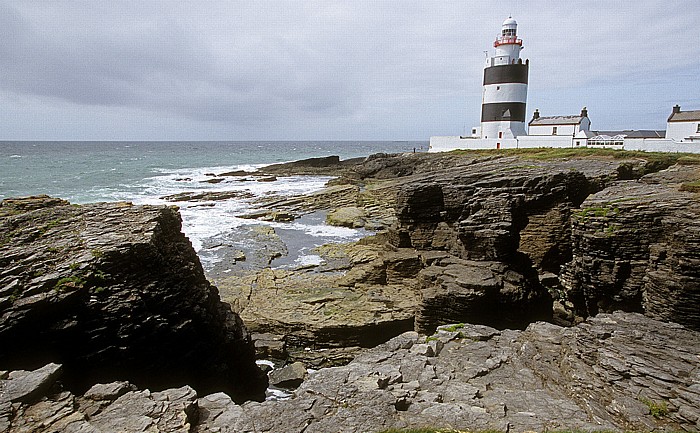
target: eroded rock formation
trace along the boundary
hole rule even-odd
[[[563,267],[561,279],[579,313],[584,316],[617,310],[638,311],[658,319],[672,321],[700,330],[700,222],[700,202],[696,193],[682,191],[684,182],[700,178],[700,171],[693,166],[677,166],[659,173],[647,175],[638,181],[616,182],[604,190],[587,198],[571,219],[573,259]]]
[[[133,206],[128,203],[107,203],[79,206],[45,196],[20,199],[6,199],[0,205],[0,363],[3,369],[31,369],[53,361],[63,365],[65,382],[70,389],[80,391],[99,381],[128,380],[140,386],[155,389],[189,384],[201,392],[226,391],[237,399],[262,398],[266,382],[254,363],[254,346],[239,317],[220,301],[217,289],[206,280],[200,263],[189,241],[180,231],[181,223],[177,209],[161,206]]]

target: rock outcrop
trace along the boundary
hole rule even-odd
[[[398,224],[391,230],[394,246],[412,247],[420,251],[444,252],[443,257],[437,256],[419,275],[422,299],[417,312],[416,325],[418,330],[431,331],[439,324],[464,321],[498,327],[523,327],[535,320],[546,320],[551,317],[552,301],[549,292],[540,282],[540,275],[557,269],[571,257],[566,227],[570,210],[577,207],[589,194],[598,190],[608,181],[616,177],[620,163],[615,161],[586,161],[574,166],[570,161],[527,162],[514,158],[483,158],[465,161],[464,165],[411,178],[398,190],[396,207]],[[535,234],[547,230],[549,237],[540,237]]]
[[[643,312],[651,317],[683,324],[693,329],[700,330],[700,222],[700,200],[696,193],[683,191],[684,181],[700,179],[700,170],[692,166],[677,166],[672,169],[646,176],[637,181],[616,182],[604,190],[587,198],[571,218],[573,259],[563,267],[561,279],[569,297],[573,302],[579,315],[584,316],[619,310]]]
[[[140,391],[125,381],[96,385],[80,397],[62,390],[59,383],[37,392],[33,400],[7,399],[1,391],[31,375],[44,378],[44,385],[57,379],[47,371],[55,371],[57,366],[47,366],[43,372],[12,372],[7,380],[0,380],[0,429],[12,433],[24,431],[49,432],[57,431],[76,432],[113,431],[116,425],[123,432],[161,431],[210,433],[324,433],[328,432],[359,433],[427,427],[465,431],[697,431],[700,427],[700,334],[675,324],[656,321],[636,313],[601,314],[577,326],[565,328],[546,323],[533,323],[525,331],[499,330],[481,325],[451,325],[441,327],[429,338],[410,331],[364,353],[346,366],[313,371],[290,399],[238,405],[222,392],[199,397],[192,388],[184,387],[156,392]],[[15,388],[28,389],[40,382],[31,386],[16,384]]]
[[[240,272],[236,275],[220,278],[217,283],[221,290],[222,299],[230,303],[252,332],[282,334],[293,359],[301,359],[315,367],[326,366],[340,360],[346,362],[356,353],[344,350],[349,347],[371,347],[407,330],[413,329],[415,309],[418,299],[414,279],[421,266],[421,258],[412,250],[385,251],[385,246],[366,242],[356,244],[322,246],[315,251],[325,260],[322,265],[294,270],[282,269],[266,269]],[[294,348],[335,349],[313,354]]]
[[[381,341],[374,334],[387,338],[405,329],[406,322],[414,316],[416,331],[431,332],[439,325],[454,322],[476,323],[500,328],[523,328],[535,320],[551,320],[568,325],[595,312],[579,307],[581,298],[574,289],[567,292],[559,283],[560,268],[574,259],[571,218],[579,213],[583,200],[621,179],[631,179],[673,164],[673,158],[647,159],[618,154],[604,157],[538,160],[500,154],[494,155],[377,154],[353,163],[332,160],[270,167],[272,173],[299,174],[295,171],[341,175],[330,187],[306,197],[267,198],[260,204],[266,209],[262,217],[280,212],[296,215],[325,209],[329,223],[355,227],[386,228],[375,249],[357,254],[343,266],[329,266],[330,258],[323,256],[324,263],[298,271],[271,270],[231,273],[216,281],[227,299],[257,332],[283,334],[289,346],[304,345],[311,347],[370,346]],[[384,299],[382,306],[372,299]]]
[[[32,369],[53,361],[63,365],[65,385],[79,393],[96,382],[123,380],[156,390],[176,386],[189,385],[202,392],[226,391],[236,399],[263,398],[266,380],[254,363],[254,346],[242,322],[219,298],[217,289],[206,280],[200,263],[188,239],[182,234],[180,216],[175,208],[160,206],[133,206],[128,203],[108,203],[74,206],[64,201],[43,196],[21,199],[6,199],[0,206],[0,369]]]

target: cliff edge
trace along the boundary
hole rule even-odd
[[[181,232],[181,221],[176,208],[160,206],[134,206],[128,203],[105,203],[77,206],[60,199],[40,196],[18,199],[5,199],[0,205],[0,369],[33,369],[52,362],[63,365],[63,382],[72,390],[80,392],[97,382],[127,380],[141,387],[155,389],[189,385],[203,393],[225,391],[237,400],[262,399],[267,381],[255,364],[254,346],[242,322],[219,297],[218,290],[206,280],[200,263],[189,241]]]

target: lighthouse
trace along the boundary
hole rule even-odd
[[[511,16],[503,22],[501,32],[494,42],[495,55],[487,57],[484,71],[481,122],[481,139],[510,139],[527,134],[525,128],[527,90],[529,61],[524,62],[520,57],[520,52],[523,48],[521,39],[517,38],[517,22]]]

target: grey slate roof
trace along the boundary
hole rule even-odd
[[[694,121],[700,121],[700,110],[692,110],[690,111],[683,111],[676,113],[672,113],[668,119],[668,122]]]
[[[583,117],[579,115],[574,115],[572,116],[542,116],[536,119],[532,119],[529,123],[529,125],[557,125],[580,124],[583,119]]]

